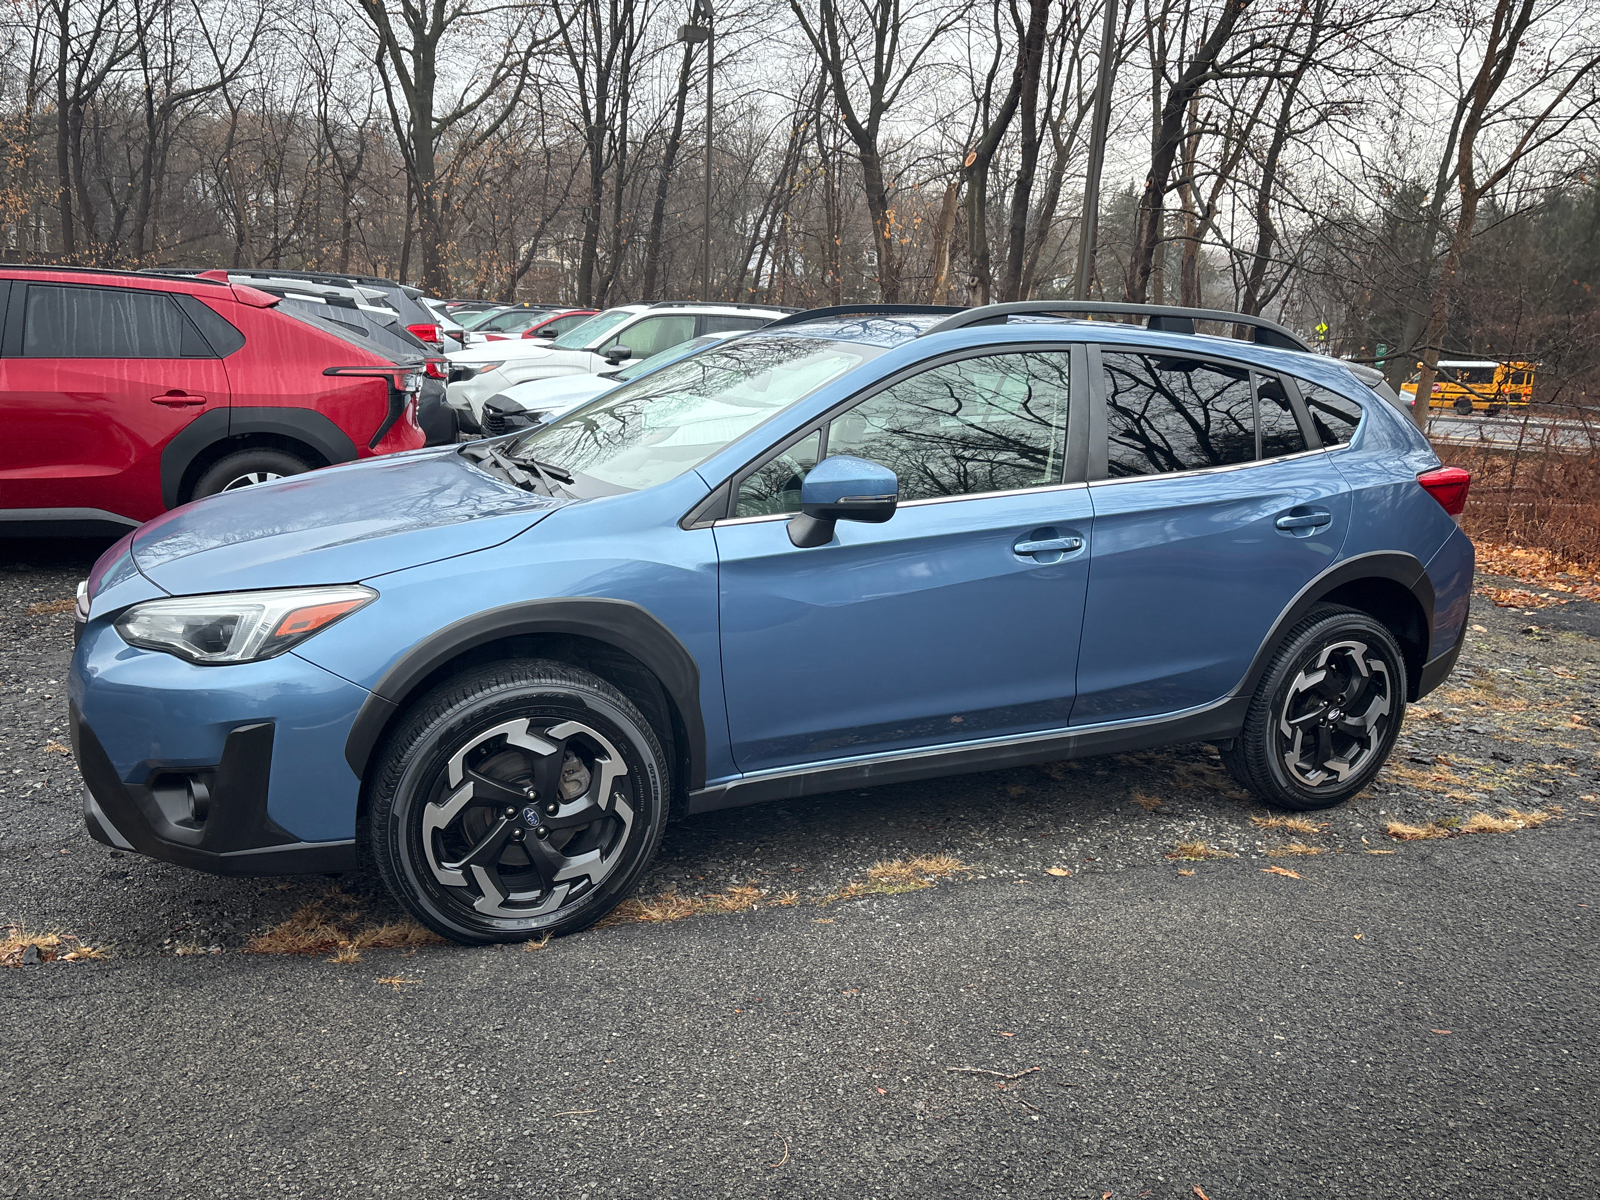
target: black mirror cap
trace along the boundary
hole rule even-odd
[[[618,345],[605,352],[604,360],[613,366],[633,357],[630,347]]]

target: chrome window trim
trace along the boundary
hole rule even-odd
[[[1147,481],[1194,477],[1261,467],[1290,461],[1329,452],[1323,447],[1267,459],[1258,459],[1240,463],[1227,464],[1178,472],[1158,472],[1142,475],[1118,477],[1091,481],[1091,487]]]
[[[899,503],[897,509],[972,500],[988,499],[1011,496],[1060,492],[1086,488],[1090,485],[1085,480],[1060,484],[1040,485],[1032,487],[933,497],[920,498]],[[717,528],[793,519],[799,512],[784,513],[720,519],[712,523],[711,528]]]

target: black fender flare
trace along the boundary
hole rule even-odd
[[[705,731],[699,699],[700,673],[696,661],[675,634],[645,608],[628,600],[581,597],[538,599],[501,606],[460,619],[423,639],[400,656],[373,688],[354,720],[346,740],[345,759],[357,776],[364,779],[371,758],[392,717],[423,681],[452,659],[479,646],[509,637],[537,634],[559,634],[584,637],[629,654],[654,674],[681,718],[686,736],[690,791],[703,786],[705,770]]]
[[[1425,661],[1432,641],[1434,617],[1435,593],[1423,563],[1413,555],[1394,551],[1380,551],[1356,556],[1336,564],[1307,583],[1283,611],[1259,648],[1244,678],[1232,694],[1238,698],[1253,695],[1273,655],[1290,629],[1329,594],[1343,585],[1369,579],[1387,579],[1399,584],[1417,600],[1423,614],[1427,643],[1422,647]]]
[[[327,416],[312,409],[293,407],[232,407],[213,409],[202,414],[171,439],[161,452],[160,473],[163,504],[169,509],[177,506],[184,475],[198,456],[215,443],[234,437],[256,433],[264,433],[294,439],[311,447],[330,465],[352,461],[357,457],[357,449],[352,439]]]

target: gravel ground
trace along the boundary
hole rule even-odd
[[[1285,1197],[1563,1197],[1600,1192],[1597,948],[1592,922],[1600,888],[1600,604],[1511,612],[1476,601],[1468,649],[1449,687],[1414,709],[1392,763],[1371,791],[1299,833],[1256,825],[1265,812],[1233,789],[1205,745],[896,786],[710,815],[673,826],[642,893],[708,893],[743,884],[817,899],[862,879],[875,861],[928,854],[957,855],[968,870],[909,894],[602,928],[537,949],[367,951],[353,962],[241,954],[238,947],[328,890],[328,878],[221,880],[108,850],[84,834],[63,715],[71,613],[59,612],[99,545],[0,543],[0,748],[0,921],[72,932],[105,950],[105,960],[0,970],[0,1019],[14,1036],[0,1073],[10,1131],[0,1197],[459,1197],[463,1199],[750,1196]],[[1559,806],[1564,813],[1538,830],[1395,843],[1383,827]],[[368,878],[344,876],[337,883],[375,921],[394,914]],[[1199,841],[1233,856],[1195,863],[1167,859],[1177,844]],[[1321,854],[1273,854],[1296,840]]]
[[[1474,812],[1550,805],[1600,814],[1600,607],[1583,601],[1530,611],[1503,610],[1477,596],[1467,648],[1448,686],[1412,709],[1392,762],[1369,792],[1340,808],[1315,815],[1316,836],[1259,828],[1250,818],[1270,815],[1231,784],[1210,746],[1195,745],[843,793],[797,803],[759,806],[696,818],[671,827],[639,894],[718,892],[734,884],[811,896],[836,893],[880,860],[935,854],[955,855],[982,880],[1024,879],[1054,867],[1092,874],[1152,866],[1181,843],[1203,842],[1246,863],[1287,861],[1280,851],[1293,840],[1335,854],[1390,846],[1384,825],[1459,821]],[[90,840],[82,828],[79,779],[67,748],[64,684],[71,647],[70,597],[103,543],[0,542],[0,662],[0,755],[9,764],[0,773],[0,920],[69,931],[120,956],[233,950],[327,890],[328,877],[218,879],[109,849]],[[349,874],[339,885],[368,904],[375,920],[398,915],[372,878]]]

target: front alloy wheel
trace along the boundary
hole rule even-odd
[[[623,694],[591,673],[552,662],[524,659],[470,672],[437,688],[416,704],[383,750],[374,776],[368,835],[377,868],[392,892],[421,922],[453,940],[471,943],[521,940],[544,933],[571,933],[598,920],[628,894],[658,845],[667,808],[667,762],[651,724]]]
[[[1237,781],[1271,806],[1302,810],[1330,807],[1360,792],[1377,774],[1393,748],[1404,714],[1407,681],[1405,659],[1389,629],[1364,612],[1327,604],[1315,610],[1290,631],[1259,682],[1240,732],[1222,757]]]

